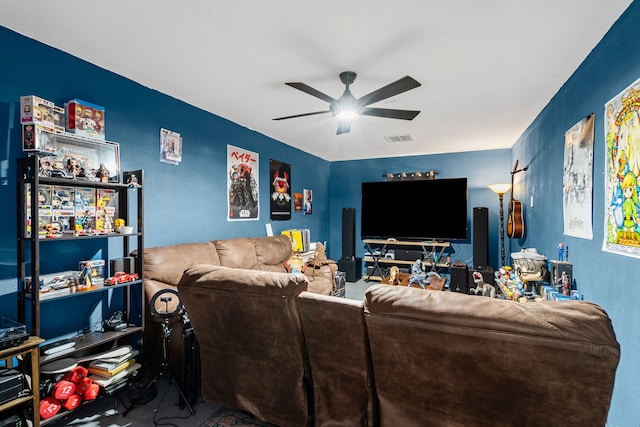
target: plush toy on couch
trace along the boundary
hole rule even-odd
[[[306,269],[306,265],[304,260],[302,256],[299,252],[294,252],[289,259],[284,262],[284,266],[288,272],[293,273],[303,273]]]

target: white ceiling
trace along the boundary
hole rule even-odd
[[[326,0],[319,2],[296,0],[145,0],[111,0],[96,2],[33,0],[28,2],[0,0],[0,25],[64,51],[219,116],[330,161],[510,148],[633,0]],[[351,133],[337,136],[335,120],[328,114],[278,121],[272,118],[329,109],[325,102],[283,84],[292,81],[305,83],[337,99],[345,89],[337,75],[346,69],[359,73],[350,90],[357,98],[409,74],[423,85],[375,105],[382,108],[415,109],[423,111],[412,121],[363,116],[353,124]],[[415,141],[391,143],[384,136],[413,135]]]

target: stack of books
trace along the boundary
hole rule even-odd
[[[128,353],[121,356],[103,359],[97,359],[89,363],[88,370],[91,375],[88,377],[95,383],[105,388],[117,383],[124,379],[132,373],[139,369],[141,365],[137,363],[135,357],[140,351],[133,349]]]
[[[283,230],[280,234],[286,235],[290,238],[294,252],[308,252],[310,249],[310,229],[290,229],[288,230]]]

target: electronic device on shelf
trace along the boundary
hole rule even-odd
[[[53,354],[58,353],[71,348],[75,346],[75,342],[71,339],[63,339],[45,345],[41,347],[41,350],[44,354],[49,355]]]

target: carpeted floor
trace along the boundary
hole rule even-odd
[[[272,424],[258,421],[257,419],[250,414],[234,409],[223,407],[210,418],[198,427],[252,427],[256,426],[261,427],[276,427]]]

